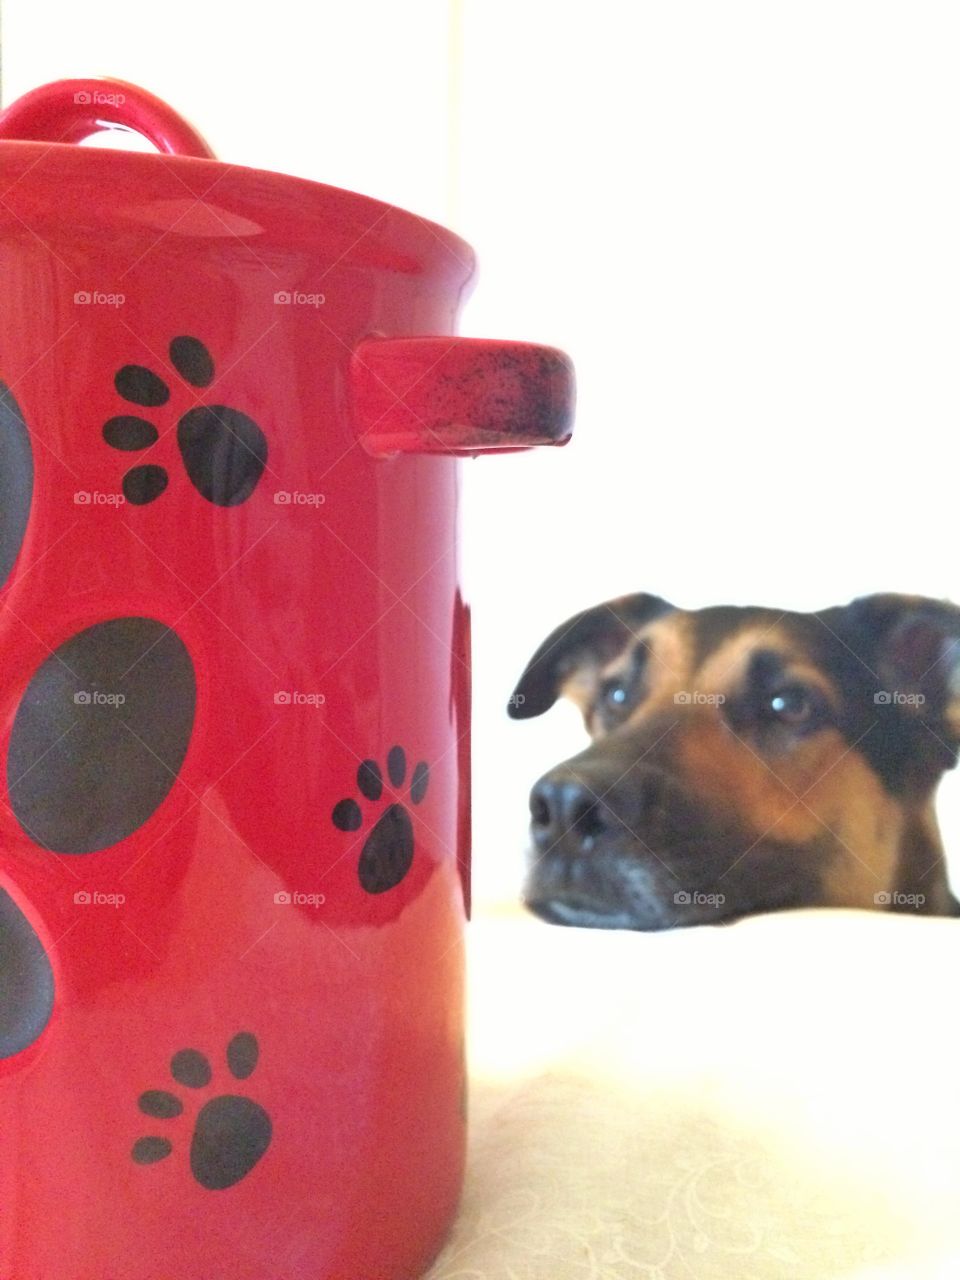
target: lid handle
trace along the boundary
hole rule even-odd
[[[113,79],[67,79],[49,83],[29,91],[0,113],[0,139],[68,143],[78,143],[97,132],[114,130],[138,133],[150,141],[161,152],[172,155],[214,159],[214,153],[199,133],[162,100],[137,86]]]

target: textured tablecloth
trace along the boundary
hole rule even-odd
[[[482,916],[471,925],[471,1143],[469,1172],[460,1218],[429,1280],[612,1280],[637,1276],[653,1280],[831,1280],[960,1279],[960,1120],[956,982],[960,923],[845,911],[794,912],[749,919],[733,925],[648,934],[561,929],[516,912]]]

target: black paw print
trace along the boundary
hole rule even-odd
[[[383,811],[364,842],[360,857],[358,871],[361,886],[371,894],[382,893],[397,886],[409,871],[414,856],[414,838],[412,821],[407,807],[403,803],[393,802]],[[379,766],[374,760],[364,760],[357,771],[357,788],[367,800],[376,803],[383,798],[383,777]],[[350,832],[359,830],[363,823],[363,815],[357,800],[346,798],[336,804],[332,813],[333,824],[340,830]],[[394,746],[387,755],[387,775],[394,789],[400,789],[406,780],[407,768],[406,754],[401,746]],[[429,779],[429,767],[422,761],[415,766],[410,782],[409,799],[411,804],[418,805],[426,795]]]
[[[218,506],[235,506],[249,499],[261,477],[267,460],[267,440],[258,425],[242,412],[220,404],[197,406],[183,415],[177,423],[177,443],[189,479],[202,496]],[[143,366],[125,365],[115,376],[115,388],[125,400],[148,409],[166,405],[171,389],[159,376]],[[174,337],[169,346],[170,360],[177,372],[194,387],[201,388],[211,385],[215,367],[206,346],[194,336]],[[158,439],[157,427],[150,421],[134,414],[109,418],[102,430],[107,444],[121,451],[139,451],[151,447]],[[129,470],[122,480],[123,493],[130,504],[143,505],[157,499],[168,486],[169,477],[165,467],[144,463]]]
[[[271,1141],[272,1127],[269,1116],[259,1104],[244,1096],[219,1095],[206,1102],[196,1118],[190,1152],[190,1165],[195,1180],[206,1189],[224,1189],[233,1186],[251,1171],[266,1151]],[[174,1080],[187,1088],[200,1089],[211,1083],[212,1069],[207,1057],[195,1049],[183,1049],[172,1057],[170,1068]],[[259,1049],[256,1037],[248,1032],[240,1032],[231,1039],[226,1051],[227,1062],[233,1076],[239,1080],[249,1078],[258,1063]],[[183,1111],[183,1103],[175,1094],[162,1090],[149,1090],[139,1097],[139,1108],[144,1114],[162,1120],[176,1119]],[[139,1139],[133,1146],[132,1157],[137,1164],[151,1164],[168,1157],[174,1147],[166,1137],[148,1136]]]

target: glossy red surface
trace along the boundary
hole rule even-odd
[[[397,452],[472,453],[490,448],[497,451],[540,444],[564,444],[572,432],[571,366],[567,357],[557,350],[516,342],[445,337],[373,339],[357,346],[352,361],[353,409],[364,447],[379,457]]]
[[[0,808],[0,880],[44,943],[55,972],[54,1012],[38,1040],[0,1062],[0,1274],[13,1280],[400,1280],[418,1275],[438,1248],[458,1200],[463,1160],[463,930],[469,866],[469,627],[457,580],[458,461],[431,454],[435,432],[460,453],[566,438],[572,389],[569,368],[551,351],[503,343],[525,374],[498,385],[519,411],[488,422],[466,392],[471,344],[457,344],[457,383],[440,383],[422,360],[415,381],[378,400],[361,360],[382,368],[371,340],[449,335],[474,268],[470,249],[449,232],[373,200],[300,180],[196,158],[142,155],[10,139],[19,130],[83,137],[90,105],[68,101],[110,81],[48,87],[0,117],[0,379],[21,408],[33,449],[34,495],[21,550],[0,598],[0,736],[5,762]],[[8,798],[10,733],[32,676],[61,643],[99,622],[141,615],[173,628],[194,662],[197,710],[184,762],[161,805],[128,837],[92,853],[66,854],[43,847],[20,824]],[[187,472],[177,435],[185,414],[206,404],[235,410],[257,425],[268,443],[265,465],[251,492],[230,506],[207,499]],[[191,1170],[191,1135],[202,1106],[222,1095],[251,1098],[271,1119],[267,1149],[233,1185],[209,1190]],[[397,884],[372,893],[357,878],[366,840],[388,804],[402,805],[413,827],[413,862]],[[128,86],[134,105],[111,108],[111,121],[142,130],[169,150],[197,144]],[[408,771],[375,802],[357,792],[358,765],[403,746]],[[116,375],[130,364],[156,372],[170,388],[165,404],[133,408],[119,392]],[[188,334],[213,356],[213,380],[201,389],[173,368],[169,344]],[[137,452],[108,445],[103,425],[126,413],[154,423],[159,439]],[[126,472],[145,464],[166,470],[167,487],[149,503],[120,502]],[[171,1081],[172,1056],[188,1047],[207,1055],[214,1078],[197,1089]],[[259,1059],[248,1079],[230,1074],[225,1048],[240,1031],[257,1037]],[[168,1090],[184,1103],[181,1115],[156,1120],[137,1107],[149,1090]],[[135,1143],[162,1134],[173,1150],[156,1164],[133,1161]],[[352,796],[363,813],[359,831],[337,828],[333,808]],[[119,766],[107,758],[86,762],[94,798]],[[523,438],[539,367],[548,406]],[[430,767],[425,795],[411,795],[411,770],[422,760]],[[422,422],[423,409],[440,405],[448,416]],[[377,428],[375,406],[397,438]]]

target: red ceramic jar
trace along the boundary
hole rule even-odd
[[[310,182],[215,162],[201,138],[157,99],[123,82],[69,80],[31,92],[0,115],[0,613],[2,774],[0,814],[0,1274],[13,1280],[368,1280],[418,1276],[440,1245],[458,1199],[464,1150],[463,933],[469,886],[469,626],[457,578],[458,457],[567,439],[573,384],[568,361],[551,348],[449,337],[474,268],[470,248],[446,230],[385,204]],[[104,126],[133,129],[153,140],[161,156],[73,146]]]

